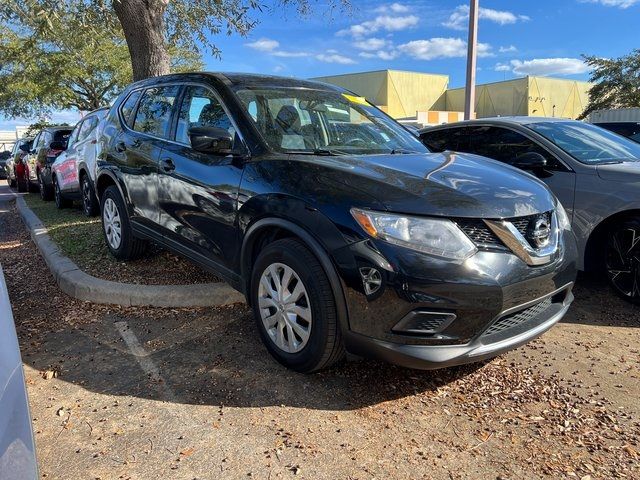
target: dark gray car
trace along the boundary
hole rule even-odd
[[[21,359],[19,348],[3,273],[0,266],[0,413],[0,469],[0,480],[33,480],[38,478],[34,443]]]
[[[561,202],[570,216],[579,251],[578,267],[582,270],[605,270],[612,285],[620,295],[640,304],[640,183],[640,145],[604,129],[587,123],[563,119],[534,117],[503,117],[455,123],[422,130],[419,135],[427,147],[436,152],[448,150],[473,153],[501,161],[528,171],[546,183]]]

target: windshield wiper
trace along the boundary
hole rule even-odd
[[[422,152],[413,151],[411,150],[397,149],[392,149],[390,153],[391,155],[398,154],[418,154]]]
[[[313,150],[287,150],[287,153],[292,154],[314,155],[321,156],[334,156],[347,155],[347,153],[338,150],[328,149],[322,149],[318,148]]]

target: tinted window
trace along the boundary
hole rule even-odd
[[[633,140],[640,143],[640,123],[632,122],[621,122],[619,123],[598,123],[594,124],[618,134],[624,136]]]
[[[190,86],[186,88],[181,107],[176,134],[176,141],[188,144],[190,143],[188,132],[189,128],[194,127],[215,127],[227,130],[231,135],[235,137],[236,132],[230,119],[221,104],[209,89],[202,87]]]
[[[83,123],[78,135],[77,141],[82,141],[88,138],[90,134],[94,131],[98,123],[98,119],[94,116],[89,116],[91,117],[86,118]]]
[[[133,123],[133,117],[132,115],[135,107],[141,95],[142,91],[135,91],[131,93],[124,103],[120,106],[120,111],[122,118],[129,127],[131,127]]]
[[[47,144],[53,142],[51,141],[56,141],[67,142],[69,138],[72,131],[72,129],[67,129],[69,130],[57,130],[53,132],[53,133],[49,135],[49,139],[50,139]]]
[[[179,89],[176,85],[166,87],[156,87],[147,89],[144,93],[137,109],[133,125],[134,130],[157,137],[168,138],[170,129],[172,111]]]
[[[543,136],[580,162],[588,164],[608,163],[619,161],[640,161],[640,144],[597,126],[576,121],[567,121],[565,122],[542,122],[529,124],[526,126]]]
[[[427,147],[434,152],[441,152],[446,150],[457,151],[468,151],[468,128],[449,128],[444,130],[428,131],[424,132],[421,136],[421,138]]]
[[[75,127],[70,136],[68,141],[68,145],[69,147],[73,145],[78,139],[78,135],[81,128],[82,128],[83,123],[81,120]]]
[[[558,163],[553,156],[542,147],[523,135],[515,131],[509,129],[498,127],[483,126],[483,127],[470,127],[470,143],[469,152],[484,156],[510,164],[520,156],[526,153],[535,152],[543,156],[547,161],[548,166],[557,166]]]

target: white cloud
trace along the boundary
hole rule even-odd
[[[279,50],[280,43],[275,40],[267,38],[261,38],[254,42],[246,43],[245,46],[273,56],[280,57],[290,58],[297,57],[305,57],[310,55],[305,52],[296,52]]]
[[[331,50],[324,54],[318,54],[315,58],[320,61],[328,63],[334,63],[346,65],[351,64],[356,64],[355,60],[345,56],[339,54],[332,50]]]
[[[278,41],[266,38],[262,38],[254,42],[246,43],[245,45],[253,49],[265,52],[271,52],[279,47],[279,43]]]
[[[518,50],[514,45],[511,45],[507,46],[501,46],[499,49],[499,53],[510,53],[517,52]]]
[[[509,64],[499,63],[495,65],[494,70],[498,72],[509,72],[512,70],[512,66]]]
[[[617,7],[622,9],[626,9],[633,6],[639,2],[640,0],[580,0],[584,3],[597,3],[605,6],[612,7]]]
[[[381,30],[391,32],[404,30],[412,27],[418,24],[419,19],[416,15],[398,16],[380,15],[372,20],[363,22],[359,24],[353,25],[346,29],[341,30],[336,33],[340,36],[349,35],[356,37],[362,37],[366,35],[375,33]]]
[[[467,55],[467,42],[459,38],[432,38],[427,40],[416,40],[397,46],[400,51],[414,58],[422,60],[430,60],[438,58],[446,58],[463,57]],[[485,57],[492,55],[490,44],[478,43],[478,56]]]
[[[516,14],[509,11],[502,11],[480,7],[478,19],[491,21],[500,25],[513,24],[519,21],[526,21],[530,20],[529,16]],[[469,7],[466,5],[460,5],[453,11],[447,21],[443,22],[443,26],[457,30],[466,30],[468,26],[469,14]]]
[[[389,11],[389,10],[394,13],[405,13],[410,10],[408,6],[398,3],[393,3],[389,5],[382,5],[373,10],[378,13],[385,13]]]
[[[590,70],[589,66],[581,60],[576,58],[545,58],[543,59],[535,59],[523,61],[519,60],[512,60],[510,63],[513,73],[517,75],[537,75],[541,76],[552,75],[570,75],[586,73]]]
[[[387,45],[387,40],[379,38],[372,37],[367,39],[357,41],[353,43],[354,47],[360,50],[371,51],[379,50]]]

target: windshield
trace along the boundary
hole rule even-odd
[[[278,151],[293,153],[324,154],[352,154],[427,153],[428,151],[418,139],[394,121],[360,97],[330,91],[279,87],[268,87],[257,89],[244,89],[236,92],[260,132],[270,147]]]
[[[570,121],[566,122],[547,122],[533,123],[526,125],[531,129],[542,135],[577,160],[586,164],[595,164],[628,161],[638,161],[640,157],[640,144],[636,143],[602,128],[586,123]]]

